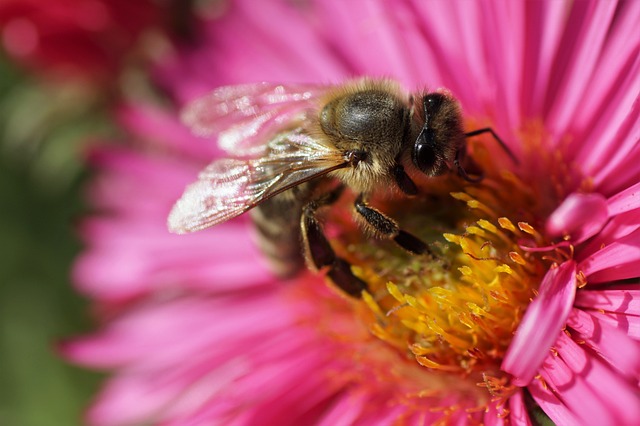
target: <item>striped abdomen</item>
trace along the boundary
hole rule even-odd
[[[308,202],[309,195],[308,184],[302,184],[263,202],[250,212],[257,232],[258,245],[261,250],[268,258],[273,272],[282,277],[289,277],[295,274],[304,264],[304,259],[300,231],[300,219],[303,206]]]

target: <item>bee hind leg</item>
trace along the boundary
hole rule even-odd
[[[362,194],[355,200],[355,210],[364,220],[364,224],[372,230],[375,234],[385,238],[391,239],[402,248],[411,253],[419,255],[426,254],[431,254],[429,247],[423,241],[411,234],[401,229],[395,221],[376,209],[367,205]]]
[[[352,273],[350,264],[344,259],[337,256],[324,234],[323,230],[315,215],[318,208],[322,206],[330,204],[336,201],[342,191],[342,187],[339,187],[337,191],[333,191],[321,198],[310,202],[304,207],[301,219],[301,230],[304,250],[307,261],[311,267],[317,270],[324,268],[328,268],[327,275],[335,285],[350,296],[357,298],[361,296],[362,291],[368,289],[367,284]]]

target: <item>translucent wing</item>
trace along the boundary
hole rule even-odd
[[[169,230],[176,233],[192,232],[221,223],[243,213],[269,198],[301,183],[343,167],[348,164],[342,153],[305,133],[301,127],[293,131],[279,135],[268,144],[268,156],[251,159],[224,159],[213,162],[200,173],[197,181],[186,188],[185,192],[172,209],[168,221]]]
[[[309,110],[315,107],[317,97],[327,90],[328,86],[306,84],[288,85],[269,83],[255,83],[242,85],[221,87],[206,96],[195,101],[186,107],[182,115],[182,120],[197,135],[205,137],[217,136],[219,147],[236,157],[256,157],[263,154],[266,150],[264,142],[269,139],[282,128],[283,124],[302,119]]]

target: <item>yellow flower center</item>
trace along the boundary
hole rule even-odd
[[[357,316],[373,336],[404,356],[406,362],[431,374],[460,376],[481,388],[486,388],[484,402],[479,402],[479,408],[490,398],[506,396],[512,391],[508,379],[499,368],[506,351],[528,305],[535,296],[539,283],[551,264],[564,254],[563,249],[540,251],[527,249],[550,245],[541,234],[544,219],[559,197],[556,190],[564,186],[559,179],[549,179],[550,185],[527,185],[511,172],[494,164],[495,150],[491,156],[484,145],[492,142],[474,144],[473,159],[484,169],[485,177],[480,183],[470,183],[452,174],[434,179],[426,195],[407,200],[375,200],[371,203],[398,221],[401,227],[429,243],[433,255],[417,256],[407,253],[390,242],[363,237],[360,231],[353,229],[344,232],[332,242],[340,254],[352,262],[354,273],[367,282],[370,289],[354,307]],[[333,215],[332,221],[346,221],[346,211]],[[559,176],[568,176],[560,170]],[[508,160],[500,158],[501,164]]]

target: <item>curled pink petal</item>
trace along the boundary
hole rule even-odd
[[[529,306],[519,326],[502,363],[501,369],[513,375],[513,383],[518,386],[525,386],[533,379],[545,358],[549,356],[549,350],[557,338],[568,317],[574,300],[576,288],[576,267],[575,262],[569,261],[547,272],[540,286],[539,294]]]
[[[591,237],[601,230],[608,218],[607,204],[605,198],[599,194],[585,194],[573,193],[567,197],[553,213],[549,217],[546,224],[546,230],[549,235],[555,237],[565,235],[569,235],[574,244],[579,243]]]

